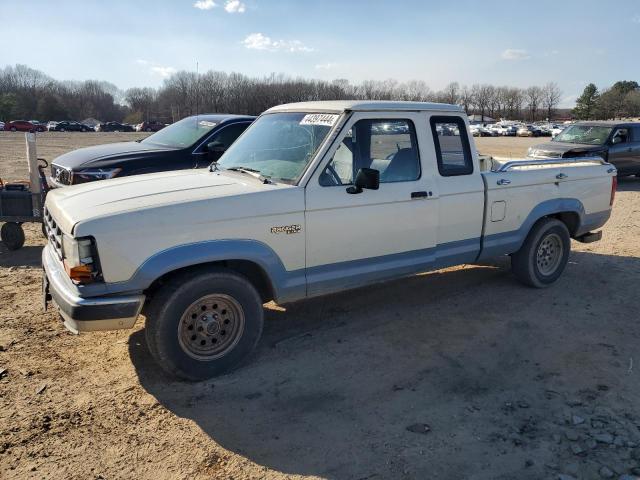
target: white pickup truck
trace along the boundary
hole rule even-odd
[[[45,305],[53,298],[67,327],[74,332],[131,328],[141,312],[146,318],[146,336],[151,354],[167,372],[186,379],[201,380],[229,370],[249,355],[262,335],[264,302],[291,302],[452,265],[475,262],[498,255],[510,255],[514,274],[522,283],[544,288],[557,280],[567,264],[572,239],[585,242],[598,240],[611,211],[616,185],[616,169],[599,158],[524,161],[494,164],[492,170],[481,168],[465,114],[455,105],[403,102],[333,101],[281,105],[264,112],[209,170],[166,172],[112,180],[51,191],[46,202],[45,218],[49,241],[43,252]]]

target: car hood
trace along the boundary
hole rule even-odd
[[[557,154],[563,154],[568,152],[579,153],[584,152],[584,153],[597,151],[601,151],[606,147],[602,145],[576,144],[574,143],[549,142],[538,144],[533,146],[532,150],[538,151],[540,155],[545,155],[546,153]]]
[[[59,166],[74,170],[89,166],[98,166],[102,162],[108,160],[121,159],[129,157],[138,157],[146,155],[151,155],[160,152],[173,151],[174,149],[136,142],[119,142],[82,148],[64,154],[54,159],[52,163]]]
[[[50,191],[47,196],[46,207],[63,231],[70,234],[79,223],[113,216],[128,212],[137,213],[150,209],[167,206],[173,207],[225,197],[292,187],[284,184],[265,184],[249,175],[236,172],[211,172],[201,169],[194,169],[141,175],[102,181],[97,183],[88,183]]]

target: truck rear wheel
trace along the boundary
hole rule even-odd
[[[25,235],[21,225],[17,223],[13,222],[8,222],[3,224],[0,230],[0,239],[6,246],[10,250],[16,250],[21,249],[25,242]]]
[[[227,372],[240,364],[254,349],[262,333],[264,313],[261,298],[255,287],[244,277],[231,271],[221,268],[191,277],[182,276],[175,279],[155,293],[154,298],[145,313],[147,318],[145,333],[150,352],[162,368],[171,375],[184,379],[194,381],[204,380]]]
[[[511,261],[513,271],[518,280],[527,285],[538,288],[544,288],[555,282],[562,274],[568,261],[571,245],[569,232],[565,224],[557,219],[545,218],[534,225],[521,248],[516,253],[512,254]]]

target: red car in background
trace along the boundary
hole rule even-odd
[[[45,125],[38,124],[34,124],[28,121],[20,120],[15,120],[6,123],[4,127],[4,131],[17,131],[28,132],[33,131],[44,132],[46,129]]]
[[[136,131],[147,132],[156,132],[164,128],[166,125],[162,123],[155,121],[146,121],[136,125]]]

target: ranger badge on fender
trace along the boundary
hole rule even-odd
[[[277,226],[271,228],[271,233],[276,234],[284,233],[287,234],[292,234],[299,233],[301,230],[301,226],[296,224],[296,225]]]

